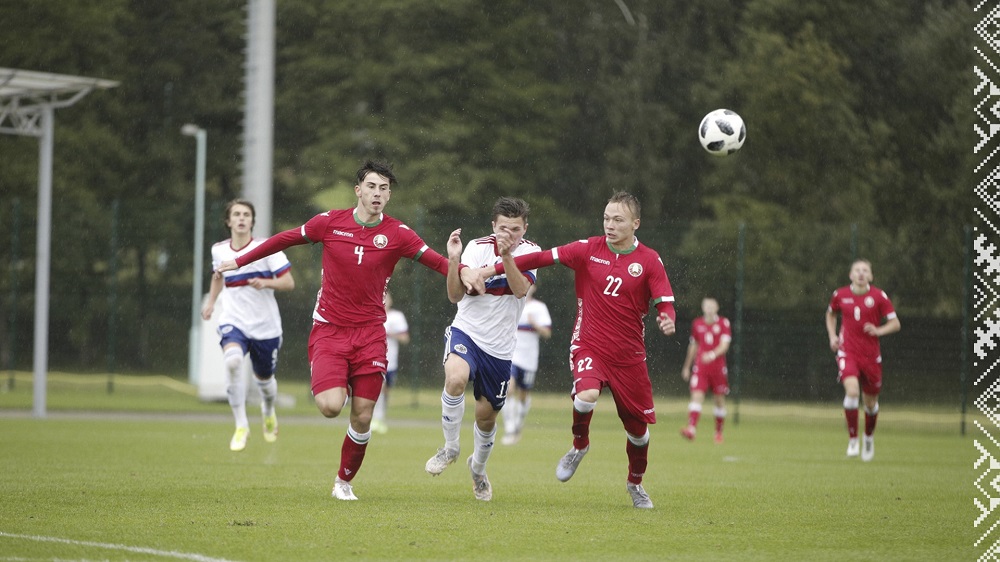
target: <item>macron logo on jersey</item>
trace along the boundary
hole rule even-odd
[[[353,238],[355,234],[351,233],[342,231],[334,229],[332,232],[333,234],[341,236]]]
[[[603,265],[611,265],[610,261],[593,256],[589,256],[589,260]]]

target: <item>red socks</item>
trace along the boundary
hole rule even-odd
[[[574,407],[573,414],[573,420],[572,431],[574,436],[573,447],[578,450],[586,448],[589,444],[589,425],[594,412],[580,413]]]
[[[845,416],[847,423],[849,438],[854,439],[858,437],[859,418],[858,409],[856,408],[848,409],[844,408]]]
[[[341,452],[341,464],[338,473],[338,477],[342,480],[349,482],[353,479],[362,464],[365,455],[368,442],[367,440],[363,443],[356,442],[348,432],[344,439]]]

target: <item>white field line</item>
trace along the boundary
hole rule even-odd
[[[0,531],[0,537],[29,540],[39,542],[47,542],[123,551],[135,553],[202,562],[234,562],[227,559],[209,557],[205,555],[172,551],[166,551],[143,547],[137,547],[125,545],[87,541],[80,541],[55,537],[14,534]]]

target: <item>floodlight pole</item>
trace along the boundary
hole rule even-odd
[[[36,234],[36,256],[35,295],[45,296],[35,300],[34,338],[33,415],[38,418],[46,417],[48,337],[50,274],[51,258],[52,173],[54,137],[54,110],[50,104],[40,106],[40,120],[41,135],[39,145],[38,210]]]
[[[93,90],[112,88],[120,84],[116,81],[5,68],[0,68],[0,134],[22,135],[39,138],[38,210],[37,215],[35,319],[33,361],[33,415],[42,418],[46,416],[50,280],[51,255],[52,175],[54,136],[54,110],[73,105]]]
[[[207,134],[205,130],[193,124],[185,124],[181,130],[182,134],[195,137],[197,149],[196,163],[195,198],[195,212],[192,291],[191,320],[191,326],[189,336],[189,383],[198,384],[200,374],[198,368],[200,354],[201,328],[202,324],[200,314],[201,303],[203,296],[203,256],[205,221],[205,179]]]

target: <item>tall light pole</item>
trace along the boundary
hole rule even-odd
[[[200,355],[201,328],[200,307],[203,294],[203,254],[205,222],[205,179],[207,135],[205,130],[193,124],[185,124],[181,129],[182,134],[195,137],[197,142],[196,170],[194,243],[191,316],[191,325],[189,337],[189,382],[197,385],[199,377],[198,366]]]

